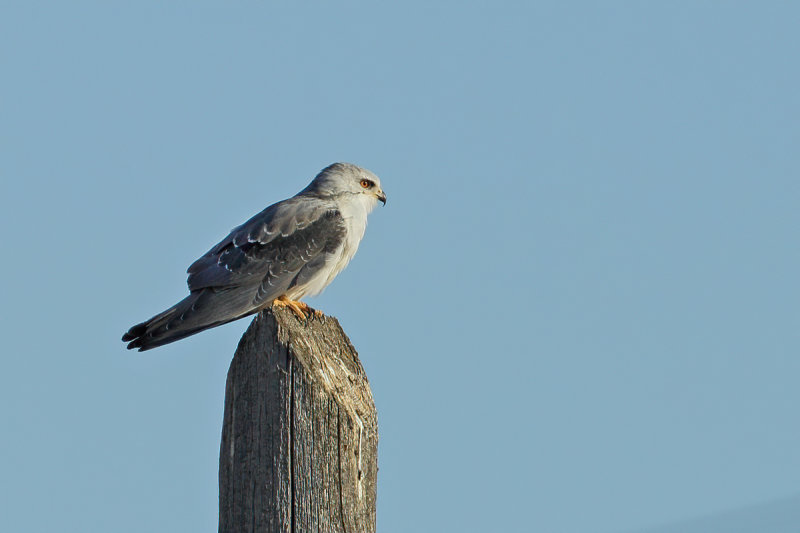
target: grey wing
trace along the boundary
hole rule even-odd
[[[340,247],[345,235],[346,229],[342,215],[330,205],[310,198],[296,197],[269,207],[234,230],[227,237],[189,267],[188,285],[192,292],[204,289],[226,290],[232,288],[245,287],[253,290],[253,305],[258,306],[279,296],[293,286],[306,280],[319,268],[323,268],[328,257]]]

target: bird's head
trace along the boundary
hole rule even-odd
[[[352,195],[358,195],[354,198],[366,201],[373,205],[379,200],[385,205],[386,197],[381,187],[380,179],[371,171],[349,163],[334,163],[323,169],[300,194],[312,194],[322,197],[339,197],[346,198]]]

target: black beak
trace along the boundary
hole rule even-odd
[[[384,193],[382,191],[377,197],[377,199],[381,201],[384,204],[382,205],[386,205],[386,197]]]

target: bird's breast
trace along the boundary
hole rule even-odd
[[[338,247],[326,257],[324,266],[314,276],[301,286],[294,287],[288,291],[287,296],[292,299],[299,299],[306,295],[311,296],[321,293],[347,265],[354,256],[363,237],[366,229],[369,206],[362,202],[353,202],[338,207],[345,226],[344,238]]]
[[[346,228],[345,236],[333,262],[332,269],[328,277],[326,285],[329,283],[345,268],[356,252],[365,232],[367,221],[367,210],[358,204],[349,208],[340,209]]]

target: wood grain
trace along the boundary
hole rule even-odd
[[[355,350],[336,319],[329,317],[311,317],[303,322],[286,309],[272,308],[258,314],[241,340],[228,372],[219,471],[220,495],[219,531],[223,533],[322,532],[371,533],[375,531],[375,511],[377,480],[377,415],[368,381]]]

